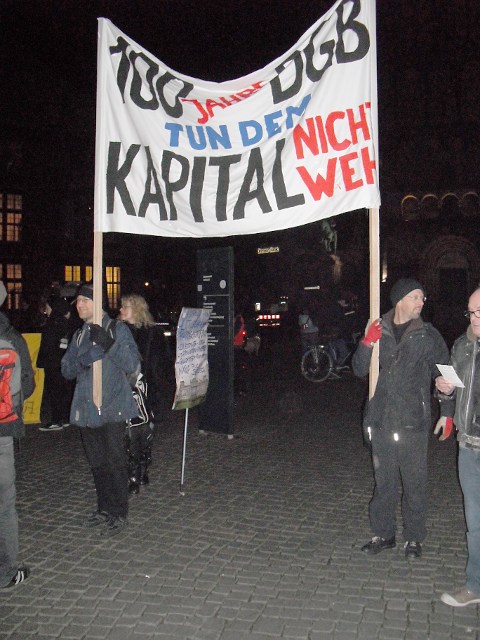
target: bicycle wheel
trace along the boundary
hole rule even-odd
[[[320,346],[309,349],[302,357],[301,366],[302,375],[308,380],[312,382],[321,382],[328,378],[333,368],[333,362],[331,357],[324,347]]]

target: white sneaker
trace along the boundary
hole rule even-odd
[[[480,604],[480,597],[472,593],[465,587],[452,594],[446,593],[441,594],[441,601],[450,606],[457,607],[462,607],[466,606],[470,604]]]
[[[63,425],[56,423],[47,423],[47,424],[40,426],[39,430],[42,431],[58,431],[63,429]]]

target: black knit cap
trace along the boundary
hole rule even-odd
[[[90,299],[93,300],[93,284],[91,283],[85,283],[81,285],[80,285],[77,292],[77,297],[82,296]]]
[[[77,291],[77,296],[75,297],[82,296],[93,300],[93,282],[88,282],[80,285]],[[102,306],[103,310],[108,310],[108,300],[105,289],[103,289],[102,294]]]
[[[395,307],[398,302],[405,296],[412,291],[416,289],[421,289],[425,296],[425,290],[423,285],[418,281],[412,278],[401,278],[393,285],[390,294],[391,303]]]

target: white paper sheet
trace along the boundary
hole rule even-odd
[[[455,386],[461,388],[465,388],[463,383],[456,372],[453,366],[448,365],[436,364],[437,367],[442,375],[447,381]]]

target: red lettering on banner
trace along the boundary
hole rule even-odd
[[[335,122],[338,120],[343,120],[345,117],[345,112],[336,111],[329,114],[327,117],[325,128],[328,139],[333,150],[337,151],[341,151],[346,149],[350,146],[351,142],[350,140],[346,139],[339,141],[336,134],[335,129]]]
[[[326,179],[318,173],[315,179],[312,178],[305,167],[297,167],[297,170],[300,176],[309,190],[314,200],[319,201],[324,193],[328,197],[332,197],[334,192],[335,184],[336,158],[330,158],[328,161]]]
[[[223,97],[219,97],[218,101],[209,99],[203,105],[201,101],[194,99],[181,98],[183,102],[190,102],[197,108],[201,117],[196,121],[200,124],[205,124],[208,120],[214,116],[213,110],[215,107],[226,108],[237,102],[241,101],[248,98],[262,88],[265,84],[262,80],[253,84],[249,87],[234,94]]]
[[[315,201],[320,200],[323,194],[327,197],[333,197],[335,186],[335,174],[338,161],[344,186],[346,191],[350,191],[361,188],[365,182],[368,184],[374,184],[374,169],[377,167],[375,161],[370,158],[369,149],[365,147],[360,150],[360,155],[356,152],[349,153],[342,156],[329,158],[327,164],[327,171],[325,177],[318,173],[314,179],[305,167],[301,166],[297,167],[297,171]],[[357,168],[351,165],[360,159],[364,175],[360,178],[356,173]]]
[[[350,166],[350,162],[355,160],[359,157],[357,153],[349,153],[339,158],[340,166],[342,173],[343,180],[345,187],[346,191],[350,191],[362,186],[363,182],[359,179],[355,181],[353,180],[355,169]]]
[[[374,176],[373,172],[376,168],[376,164],[375,160],[370,158],[369,149],[366,147],[361,149],[362,161],[366,177],[367,184],[374,184]]]
[[[293,132],[293,139],[297,158],[302,160],[305,156],[305,146],[313,156],[318,155],[320,152],[324,154],[331,150],[336,151],[345,151],[352,145],[359,144],[359,137],[364,141],[371,140],[369,125],[366,115],[366,109],[370,109],[370,102],[359,105],[357,109],[348,108],[344,111],[333,111],[324,118],[319,115],[305,119],[305,125],[296,125]],[[339,138],[336,124],[347,121],[350,137]],[[313,123],[315,122],[315,129]]]

